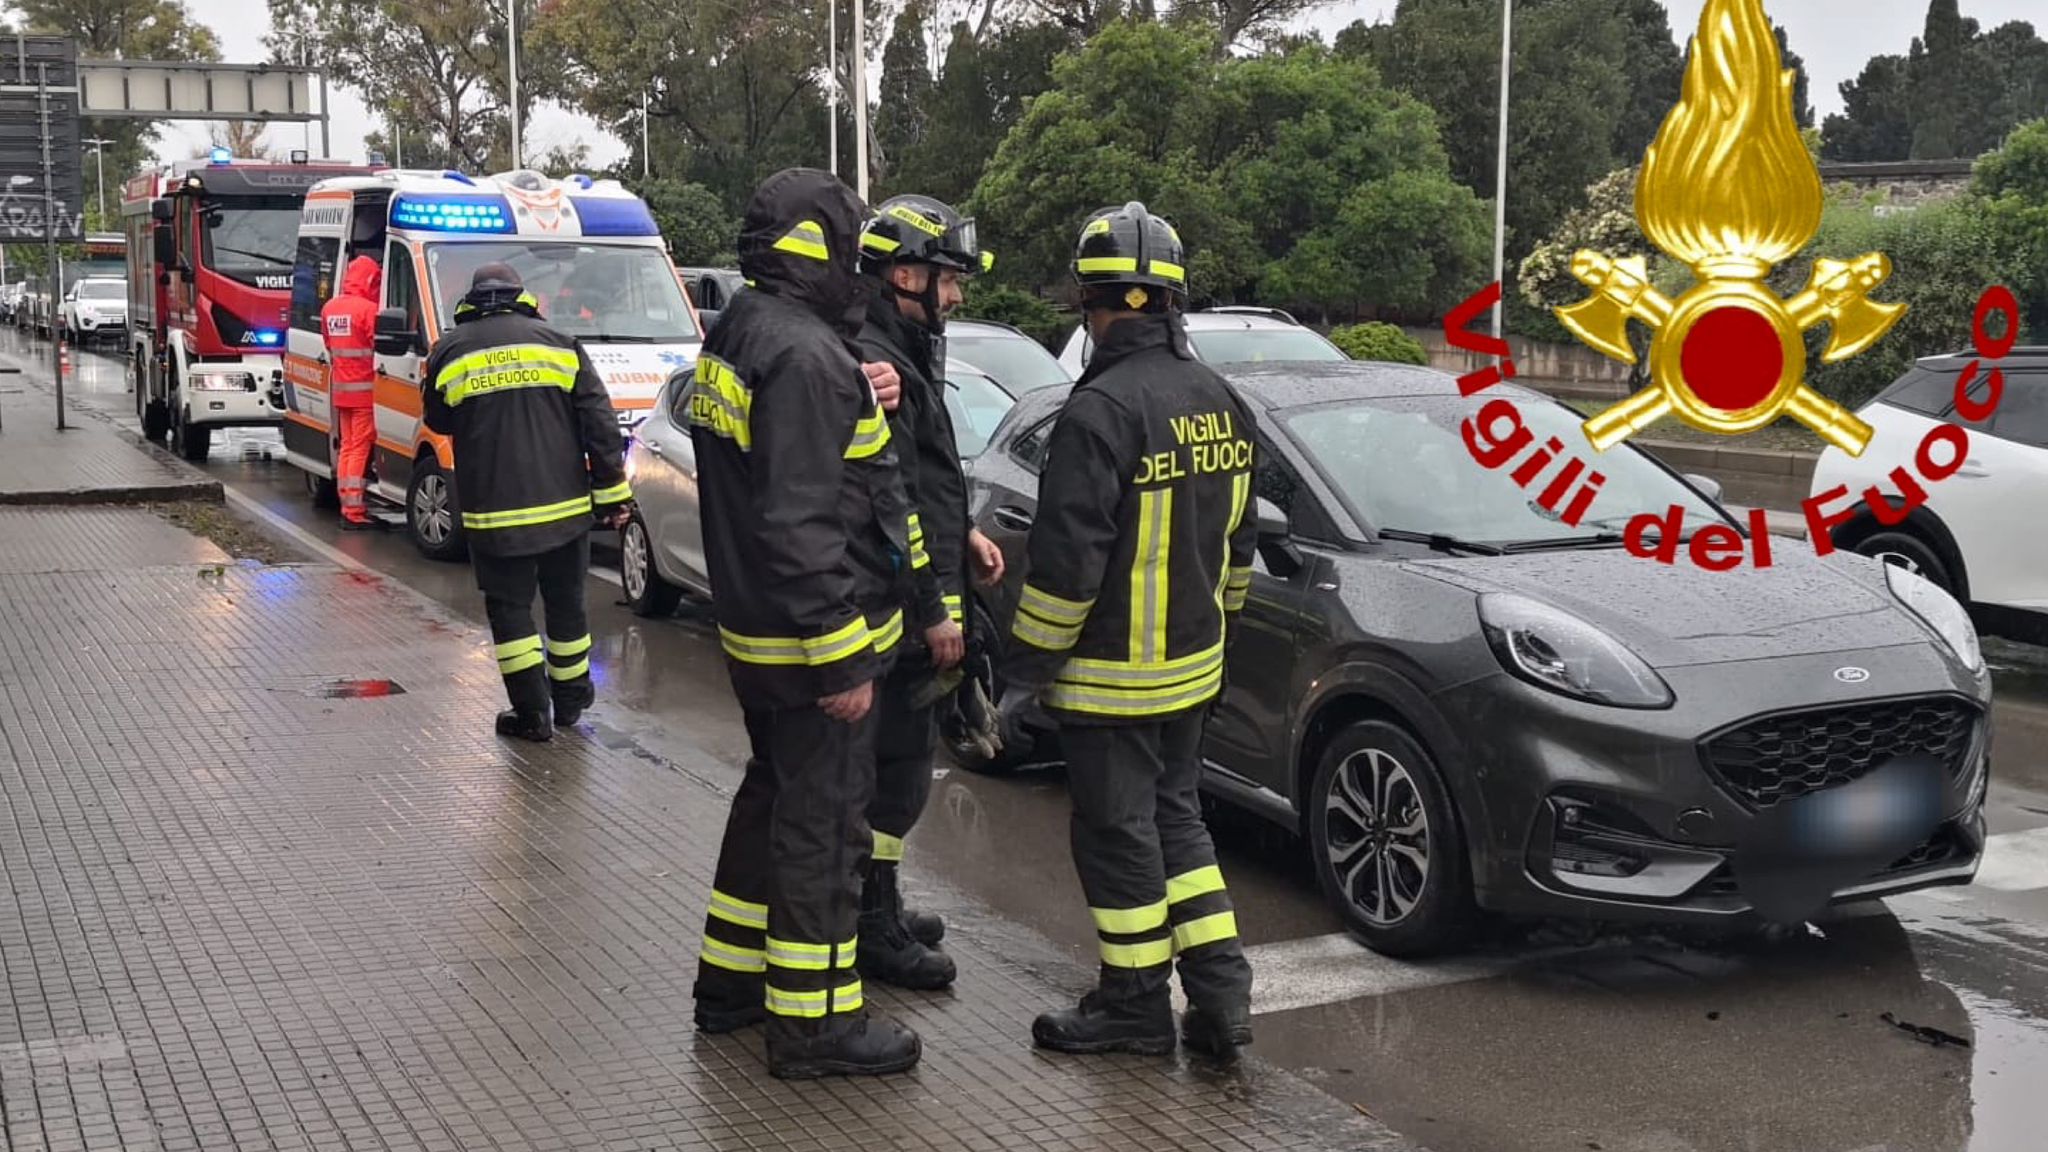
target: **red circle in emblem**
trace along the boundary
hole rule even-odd
[[[1775,390],[1784,367],[1784,353],[1778,333],[1764,316],[1743,307],[1720,307],[1701,316],[1685,335],[1681,356],[1681,370],[1688,387],[1708,406],[1724,411],[1741,411],[1760,405]]]

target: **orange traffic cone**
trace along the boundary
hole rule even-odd
[[[60,356],[60,374],[69,375],[72,369],[68,343],[60,340],[59,346]]]

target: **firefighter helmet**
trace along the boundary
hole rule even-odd
[[[1176,230],[1166,220],[1149,212],[1142,203],[1134,201],[1119,207],[1104,208],[1093,214],[1082,230],[1072,268],[1088,299],[1116,299],[1136,310],[1152,301],[1153,294],[1147,289],[1164,289],[1167,300],[1184,300],[1187,291],[1184,248]],[[1099,289],[1122,287],[1130,290],[1117,295]]]
[[[923,263],[951,269],[970,275],[987,270],[992,264],[992,255],[980,249],[974,219],[963,217],[956,209],[934,198],[918,195],[899,195],[882,203],[867,223],[860,239],[863,267],[873,271],[894,263]]]

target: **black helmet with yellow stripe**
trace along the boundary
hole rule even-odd
[[[1092,215],[1081,231],[1072,270],[1082,288],[1084,307],[1156,311],[1185,302],[1187,292],[1184,248],[1176,230],[1166,220],[1149,212],[1142,203],[1134,201],[1121,206],[1101,209]]]
[[[899,195],[882,202],[865,226],[860,240],[863,270],[876,271],[894,263],[922,263],[948,268],[970,275],[987,270],[992,265],[992,255],[980,249],[975,221],[935,198],[919,195]]]

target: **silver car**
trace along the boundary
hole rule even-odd
[[[1184,318],[1195,355],[1203,362],[1218,366],[1272,362],[1335,362],[1349,359],[1335,345],[1282,310],[1233,305],[1186,313]],[[1084,323],[1071,334],[1058,360],[1075,379],[1081,374],[1093,346]]]
[[[620,570],[626,598],[635,612],[644,616],[666,616],[676,609],[686,594],[708,600],[710,591],[702,541],[701,515],[693,446],[686,414],[693,378],[685,371],[671,376],[644,420],[633,428],[626,456],[627,473],[636,499],[637,513],[620,533]],[[979,453],[1016,400],[991,374],[956,358],[948,358],[946,395],[958,447],[964,460]]]

